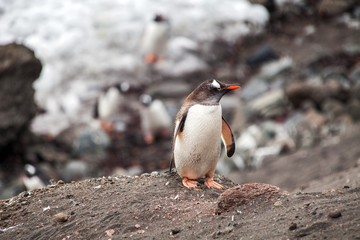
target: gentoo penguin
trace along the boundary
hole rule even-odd
[[[158,99],[153,99],[149,94],[142,94],[140,98],[142,105],[140,109],[141,125],[145,143],[152,144],[157,136],[164,138],[170,137],[171,133],[170,131],[171,127],[171,118],[165,107],[164,103]]]
[[[30,164],[25,164],[24,169],[24,175],[20,178],[22,178],[23,183],[27,190],[32,190],[34,189],[46,187],[47,183],[49,180],[47,177],[34,166]]]
[[[102,128],[107,131],[112,131],[114,128],[114,121],[119,113],[119,109],[121,104],[124,100],[122,93],[129,91],[129,86],[127,82],[123,82],[125,83],[118,84],[110,87],[101,92],[96,102],[94,112],[94,117],[100,119],[100,123]]]
[[[170,26],[169,22],[163,15],[157,14],[150,23],[148,23],[144,30],[141,42],[141,51],[144,56],[146,63],[151,64],[155,63],[160,59],[164,52],[166,48],[167,43],[170,36]]]
[[[170,165],[170,172],[174,160],[177,172],[182,178],[183,185],[188,188],[196,188],[198,183],[196,179],[206,176],[205,184],[209,187],[213,187],[222,190],[223,186],[213,180],[215,169],[220,155],[221,145],[221,138],[226,146],[227,154],[230,158],[235,150],[235,145],[233,135],[229,126],[222,116],[222,109],[219,102],[223,95],[234,89],[241,88],[236,84],[226,84],[216,80],[207,80],[198,86],[187,98],[176,116],[173,140],[173,154]]]

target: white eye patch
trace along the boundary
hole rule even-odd
[[[220,88],[220,84],[214,79],[212,83],[211,84],[212,87],[218,89]]]

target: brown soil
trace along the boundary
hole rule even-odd
[[[11,199],[0,201],[0,239],[167,239],[171,238],[184,239],[319,239],[360,239],[360,172],[359,151],[360,129],[356,128],[340,138],[338,143],[327,147],[320,145],[314,148],[300,151],[265,163],[260,170],[252,173],[253,179],[248,181],[274,183],[283,188],[267,184],[253,183],[238,185],[223,177],[218,176],[214,179],[226,187],[226,191],[209,189],[202,182],[198,191],[189,190],[182,186],[180,177],[173,173],[158,173],[146,174],[140,177],[106,177],[65,184],[61,181],[46,188],[23,193]],[[289,193],[283,189],[295,190],[300,185],[302,192]],[[244,171],[243,176],[250,177]]]
[[[121,239],[125,238],[140,239],[167,239],[171,238],[186,239],[210,239],[214,238],[225,239],[291,239],[303,237],[307,239],[355,239],[360,238],[360,185],[348,186],[338,189],[312,193],[300,193],[288,194],[271,185],[263,184],[248,184],[225,191],[208,189],[202,185],[200,191],[190,190],[183,187],[178,175],[165,173],[154,176],[99,178],[65,184],[61,182],[49,187],[21,194],[11,199],[0,201],[0,239]],[[215,179],[228,188],[236,185],[221,176]],[[356,171],[358,176],[359,169],[357,166]]]

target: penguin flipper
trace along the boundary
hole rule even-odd
[[[169,170],[171,174],[172,167],[174,160],[174,146],[176,141],[177,135],[178,137],[179,132],[182,132],[184,128],[185,122],[187,116],[187,112],[183,114],[180,121],[175,122],[175,127],[173,139],[172,146],[172,156],[171,158]]]
[[[222,116],[222,132],[221,137],[224,144],[226,148],[227,152],[227,156],[230,157],[234,154],[235,148],[235,144],[233,135],[231,130],[228,124]]]

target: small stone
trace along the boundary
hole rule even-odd
[[[169,181],[164,184],[167,186],[171,183]]]
[[[26,197],[30,196],[30,192],[24,192],[22,196],[25,197]]]
[[[140,228],[140,224],[136,224],[135,226],[136,228]]]
[[[56,221],[59,222],[66,222],[69,218],[67,214],[61,212],[61,213],[56,214],[55,217]]]
[[[310,206],[310,203],[304,203],[304,206],[305,208]]]
[[[351,186],[346,185],[342,188],[347,189],[351,188],[349,187]]]
[[[297,229],[297,224],[295,223],[291,223],[289,227],[289,231],[290,229],[291,231]]]
[[[277,207],[282,206],[282,201],[277,201],[274,203],[274,207],[275,206]]]
[[[155,171],[154,170],[151,174],[152,177],[159,176],[160,175],[159,172]]]
[[[50,179],[49,181],[49,185],[55,185],[56,183],[57,182],[53,179]]]
[[[100,184],[101,182],[101,186],[102,185],[106,184],[106,180],[105,179],[101,179]]]
[[[181,230],[177,228],[173,229],[172,229],[170,233],[170,235],[174,235],[178,234]]]
[[[142,173],[140,177],[148,177],[152,175],[148,173],[143,173],[143,175]]]
[[[62,180],[60,180],[56,183],[60,185],[64,184],[66,183]]]
[[[337,210],[331,210],[328,215],[330,218],[338,218],[342,216],[341,211]]]
[[[112,235],[116,232],[115,231],[114,229],[108,229],[110,230],[106,230],[105,232],[108,237],[114,236]]]

